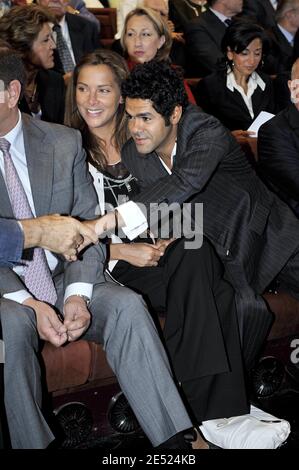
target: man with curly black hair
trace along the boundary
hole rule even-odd
[[[200,111],[198,107],[188,104],[183,84],[176,71],[168,64],[152,61],[135,68],[128,79],[123,83],[122,92],[129,121],[129,129],[132,137],[123,148],[122,157],[129,171],[138,178],[142,192],[133,200],[147,208],[147,218],[141,210],[137,215],[138,205],[131,201],[118,207],[118,224],[143,230],[145,225],[158,210],[161,203],[184,203],[191,200],[193,206],[203,202],[203,233],[215,248],[225,268],[225,277],[234,287],[244,359],[248,369],[252,367],[272,323],[272,317],[261,295],[276,276],[282,285],[295,296],[299,298],[298,221],[286,205],[266,188],[256,175],[236,141],[217,119]],[[115,226],[114,214],[109,214],[96,222],[97,233]],[[132,214],[137,219],[132,221]]]

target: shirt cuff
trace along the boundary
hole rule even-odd
[[[121,216],[125,224],[122,229],[126,236],[131,240],[135,239],[135,238],[146,230],[148,226],[147,221],[143,213],[137,204],[132,201],[129,201],[117,207],[117,210]]]
[[[30,298],[34,298],[33,297],[29,292],[24,289],[25,290],[22,290],[10,293],[5,294],[2,296],[6,299],[14,301],[20,304],[23,304],[24,301]]]
[[[93,284],[85,283],[81,282],[78,282],[68,285],[65,291],[64,300],[64,304],[68,298],[73,295],[82,295],[87,297],[90,299],[92,298],[93,288]]]

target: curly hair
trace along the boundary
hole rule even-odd
[[[124,59],[116,53],[107,49],[99,49],[84,56],[76,66],[67,88],[66,99],[66,109],[65,113],[64,124],[70,127],[80,130],[82,135],[83,144],[88,156],[88,160],[101,171],[105,169],[107,164],[107,157],[105,153],[105,147],[101,139],[90,131],[86,123],[80,114],[76,102],[76,88],[80,71],[86,66],[90,66],[105,65],[109,67],[120,90],[122,81],[126,79],[128,75],[128,70],[127,65]],[[111,138],[114,142],[117,150],[120,151],[122,147],[128,138],[127,129],[127,122],[124,108],[124,104],[120,104],[117,109],[115,130]]]
[[[0,38],[10,44],[12,48],[20,52],[25,60],[31,57],[33,43],[42,29],[45,23],[55,23],[55,19],[50,11],[37,5],[23,5],[13,7],[0,18]]]
[[[123,98],[149,99],[152,103],[154,108],[164,119],[167,126],[170,124],[170,118],[176,105],[182,106],[183,113],[188,105],[188,98],[185,89],[182,77],[177,69],[164,61],[153,60],[146,63],[137,65],[133,70],[128,78],[122,83],[122,94]]]

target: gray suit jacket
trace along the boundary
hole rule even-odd
[[[81,137],[78,132],[60,125],[56,125],[33,119],[23,113],[22,117],[25,149],[33,199],[37,216],[56,213],[78,217],[84,219],[90,219],[95,218],[95,212],[97,204],[97,199],[91,178],[86,165],[85,154],[81,145]],[[66,262],[60,258],[54,276],[64,273],[64,288],[72,282],[83,282],[94,283],[101,278],[103,269],[104,253],[101,248],[93,246],[85,251],[81,260],[71,263]],[[25,288],[22,281],[12,269],[3,267],[0,271],[0,295]],[[0,217],[15,218],[12,209],[4,180],[0,173]]]

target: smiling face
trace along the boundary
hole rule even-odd
[[[246,49],[239,53],[233,52],[230,50],[228,50],[227,55],[228,59],[233,62],[233,70],[236,76],[237,75],[248,77],[256,70],[262,58],[262,41],[258,38],[257,38],[250,42]]]
[[[33,42],[31,54],[31,62],[37,66],[45,69],[49,69],[54,67],[54,58],[53,51],[56,47],[55,43],[52,37],[52,29],[48,22],[44,24],[40,32],[34,42]]]
[[[147,99],[126,98],[126,111],[128,115],[128,125],[130,133],[136,145],[138,152],[142,154],[147,154],[155,151],[159,154],[170,155],[176,141],[177,129],[177,124],[181,115],[181,107],[176,107],[170,119],[170,125],[166,126],[164,118],[154,109],[151,101]]]
[[[142,63],[152,60],[156,55],[158,50],[161,48],[165,41],[165,36],[159,36],[151,20],[147,16],[143,15],[139,16],[135,15],[128,20],[124,40],[126,49],[130,59],[135,62]]]
[[[76,101],[79,112],[82,118],[86,123],[90,131],[95,134],[102,134],[103,129],[115,125],[116,116],[119,105],[122,101],[120,90],[112,71],[109,66],[103,64],[99,65],[87,65],[82,67],[79,73],[76,88]]]

